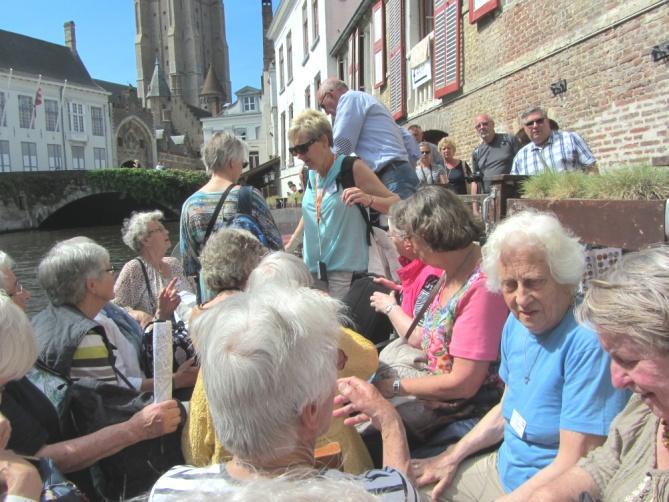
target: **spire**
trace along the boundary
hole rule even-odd
[[[217,96],[222,99],[226,99],[225,94],[219,81],[214,70],[213,65],[210,64],[207,74],[200,93],[200,97]]]
[[[146,97],[148,98],[155,97],[170,97],[170,92],[169,87],[165,79],[161,70],[160,65],[158,58],[156,58],[153,75],[151,79]]]

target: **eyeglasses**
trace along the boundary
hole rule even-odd
[[[527,127],[531,127],[535,125],[541,125],[545,122],[545,118],[539,118],[524,123],[525,126]]]
[[[315,143],[318,140],[314,138],[302,144],[295,145],[291,147],[289,147],[289,151],[290,155],[294,156],[300,154],[305,154],[309,149],[311,145]]]
[[[328,91],[323,94],[320,101],[319,102],[319,107],[320,109],[324,109],[325,108],[323,103],[327,95],[331,94],[331,91]]]
[[[15,291],[12,293],[8,293],[8,295],[10,298],[23,293],[24,291],[24,289],[21,283],[17,281],[16,280],[15,287]]]
[[[105,269],[102,271],[113,274],[114,273],[118,270],[117,269],[115,266],[111,265],[110,268]]]
[[[432,153],[429,151],[421,151],[420,154],[423,155],[428,155]]]

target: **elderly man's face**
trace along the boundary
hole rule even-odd
[[[0,272],[4,277],[4,281],[6,292],[15,304],[24,311],[26,310],[28,300],[31,298],[31,293],[20,284],[12,270],[8,269]]]
[[[416,141],[417,142],[419,143],[423,141],[423,133],[421,128],[419,127],[414,127],[409,129],[409,131]]]
[[[334,116],[336,114],[336,110],[341,93],[335,90],[326,90],[320,89],[317,96],[319,108],[323,110],[326,114]]]
[[[519,321],[531,332],[536,335],[545,334],[557,326],[567,312],[572,302],[572,294],[569,287],[556,282],[551,274],[543,251],[531,246],[526,246],[518,248],[508,248],[501,253],[499,267],[503,297],[508,308]]]
[[[524,118],[523,126],[526,133],[533,143],[538,146],[543,145],[549,137],[551,133],[549,121],[541,112],[535,112]]]
[[[495,133],[494,122],[489,116],[485,115],[480,116],[476,117],[474,126],[477,133],[480,138],[486,142],[490,142],[494,137]]]

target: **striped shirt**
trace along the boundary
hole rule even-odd
[[[101,335],[91,329],[82,339],[74,353],[69,377],[75,381],[81,378],[88,377],[98,380],[111,383],[117,383],[116,375],[110,363],[109,353]]]
[[[159,479],[152,489],[149,502],[163,502],[184,500],[187,496],[194,500],[198,494],[202,499],[223,500],[239,489],[242,483],[233,479],[229,474],[224,464],[216,464],[200,468],[189,466],[177,466],[171,469]],[[360,482],[368,492],[380,497],[381,500],[389,502],[411,502],[420,500],[418,493],[405,476],[395,469],[386,467],[382,469],[374,469],[352,478]],[[351,476],[335,469],[322,470],[320,475],[332,479],[344,478],[351,480]]]
[[[594,164],[596,160],[585,141],[577,133],[565,131],[553,131],[546,142],[542,146],[538,146],[531,142],[523,147],[516,155],[514,159],[511,174],[518,175],[531,175],[540,173],[547,169],[555,171],[569,171],[583,169]]]

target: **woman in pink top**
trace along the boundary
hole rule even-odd
[[[417,328],[411,336],[413,341],[418,339],[424,355],[424,363],[421,373],[414,377],[386,378],[375,383],[385,397],[414,396],[421,410],[421,421],[431,430],[442,418],[446,424],[452,418],[444,417],[452,409],[464,404],[462,416],[469,418],[481,416],[500,399],[502,387],[497,375],[497,366],[501,333],[508,311],[501,295],[489,292],[485,285],[485,277],[480,269],[481,253],[478,240],[482,233],[481,225],[461,200],[450,191],[438,186],[431,186],[423,188],[406,200],[403,215],[406,222],[406,235],[419,259],[428,265],[443,269],[445,276],[436,286],[438,290],[424,315],[422,328]],[[416,435],[425,438],[431,433],[417,426]]]

